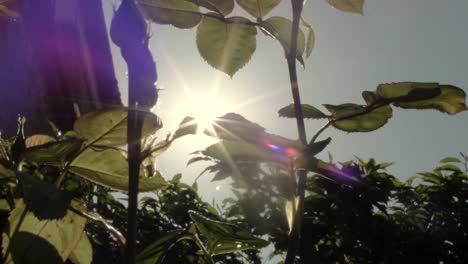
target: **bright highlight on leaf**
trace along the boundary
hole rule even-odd
[[[363,15],[363,12],[364,0],[326,0],[329,4],[337,9],[342,11],[345,12],[355,13]]]
[[[201,56],[213,67],[227,74],[231,77],[250,60],[256,48],[256,37],[257,31],[255,26],[244,24],[250,21],[241,17],[235,17],[227,18],[226,23],[217,19],[205,16],[198,27],[196,39],[198,49]]]

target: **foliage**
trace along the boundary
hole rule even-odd
[[[2,211],[11,213],[3,229],[3,263],[31,263],[39,260],[45,263],[61,263],[69,259],[76,263],[90,263],[92,259],[99,259],[103,251],[115,252],[125,244],[125,239],[121,234],[126,228],[126,208],[112,196],[110,191],[127,191],[128,171],[126,152],[122,147],[126,142],[126,121],[127,109],[121,108],[90,113],[79,118],[75,123],[74,130],[63,134],[59,132],[55,137],[35,135],[24,140],[23,131],[24,120],[20,119],[18,134],[15,138],[1,141],[1,169]],[[265,241],[254,237],[234,226],[223,223],[213,208],[201,201],[194,188],[179,182],[180,176],[167,183],[154,166],[154,157],[168,148],[175,139],[195,133],[196,125],[190,117],[185,118],[176,132],[157,142],[153,134],[163,125],[156,116],[147,112],[143,124],[144,146],[141,157],[140,191],[160,191],[158,199],[146,198],[143,206],[139,211],[143,224],[139,246],[142,250],[141,263],[157,259],[162,261],[170,248],[184,248],[195,259],[201,258],[210,262],[215,255],[222,255],[266,246]],[[180,235],[167,240],[167,235],[161,237],[164,242],[160,251],[154,252],[154,245],[162,242],[149,240],[171,230]],[[230,240],[215,242],[216,250],[212,248],[213,239],[220,235],[216,232],[221,226],[224,231],[223,236],[231,234]],[[204,249],[208,245],[209,253],[198,255],[199,248]],[[236,255],[231,255],[232,262],[225,263],[235,263]],[[91,246],[97,255],[93,258]],[[238,247],[238,241],[246,246]],[[143,250],[147,246],[153,250]],[[218,227],[211,231],[211,226]],[[222,245],[222,252],[217,246]],[[180,258],[177,253],[173,258]]]
[[[278,40],[284,50],[289,70],[294,103],[279,110],[279,116],[297,119],[301,142],[268,133],[260,126],[233,112],[218,119],[213,129],[205,133],[220,140],[197,154],[188,164],[202,160],[213,162],[203,171],[213,173],[213,181],[232,177],[234,197],[226,199],[218,209],[200,200],[196,187],[180,182],[181,174],[167,182],[156,169],[154,159],[180,137],[195,133],[194,118],[185,118],[176,132],[158,141],[154,134],[163,126],[158,117],[150,112],[140,112],[134,116],[142,117],[141,138],[133,140],[127,134],[133,109],[115,108],[86,114],[76,121],[71,131],[54,135],[34,135],[28,138],[23,135],[24,119],[20,119],[18,133],[13,139],[0,139],[0,208],[10,216],[2,221],[2,262],[7,263],[61,263],[68,261],[79,263],[122,261],[121,254],[129,241],[121,234],[134,220],[118,197],[129,190],[129,160],[137,160],[140,167],[139,192],[154,191],[154,196],[143,198],[137,212],[140,228],[135,241],[138,250],[137,263],[261,263],[257,250],[272,243],[278,256],[286,253],[286,262],[316,263],[438,262],[463,263],[468,257],[464,250],[468,244],[467,229],[467,158],[463,154],[465,171],[453,163],[460,163],[459,159],[452,157],[442,159],[442,164],[431,172],[422,173],[403,183],[384,171],[390,164],[378,164],[372,159],[367,162],[361,159],[338,164],[323,161],[315,157],[331,143],[331,137],[317,142],[320,135],[331,126],[346,132],[369,132],[384,126],[393,115],[392,106],[408,109],[431,109],[452,115],[468,110],[465,104],[466,93],[458,87],[436,83],[404,82],[378,85],[375,91],[363,91],[364,103],[323,104],[328,113],[308,104],[300,104],[295,60],[304,65],[303,55],[310,56],[315,42],[313,28],[301,15],[304,2],[292,0],[293,20],[279,16],[265,17],[282,2],[278,0],[196,0],[137,0],[140,10],[153,22],[183,28],[197,27],[196,43],[201,56],[207,63],[231,77],[249,61],[256,49],[257,30]],[[133,53],[123,42],[147,43],[147,39],[124,39],[121,33],[126,31],[125,22],[111,29],[114,42],[122,44],[122,52],[128,64],[137,65],[141,55],[155,68],[149,49],[143,46],[144,55]],[[342,11],[363,14],[364,0],[326,0],[330,5]],[[307,144],[303,118],[328,121]],[[152,72],[141,72],[139,80],[152,89],[156,74]],[[0,0],[0,15],[18,16]],[[251,17],[229,16],[236,7],[245,11]],[[128,156],[125,146],[137,146],[137,154]],[[133,32],[141,38],[142,32]]]

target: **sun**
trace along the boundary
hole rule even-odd
[[[217,94],[218,93],[211,92],[187,98],[187,101],[183,103],[185,109],[188,114],[194,117],[196,122],[198,126],[197,133],[203,133],[207,128],[208,130],[212,129],[213,125],[217,118],[227,113],[233,111],[229,104],[228,100]]]

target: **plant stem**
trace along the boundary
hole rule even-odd
[[[197,234],[193,234],[193,237],[196,243],[203,252],[205,257],[209,264],[215,264],[215,262],[211,256],[208,252],[208,251],[200,239]]]
[[[138,111],[138,105],[129,94],[129,106],[127,134],[128,146],[129,181],[128,206],[128,221],[126,242],[126,263],[131,264],[135,263],[136,251],[137,218],[138,196],[139,175],[140,159],[141,146],[140,141],[143,121],[143,117],[141,111]],[[129,92],[131,95],[131,88]]]
[[[302,109],[297,75],[296,63],[297,47],[297,40],[299,28],[299,23],[303,6],[303,0],[291,0],[292,7],[293,11],[292,32],[291,46],[287,58],[290,80],[292,96],[293,96],[299,138],[302,143],[306,144],[307,140]],[[297,194],[299,199],[296,213],[293,218],[293,222],[290,234],[288,240],[288,249],[285,261],[285,264],[292,264],[294,262],[299,245],[303,214],[306,182],[306,171],[302,170],[297,172],[298,177]]]

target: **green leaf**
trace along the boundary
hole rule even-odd
[[[311,105],[307,104],[301,104],[303,114],[304,118],[312,119],[316,119],[327,118],[327,116],[321,111],[315,107]],[[294,104],[291,104],[287,106],[282,108],[278,111],[279,116],[282,117],[292,118],[296,118]]]
[[[378,99],[376,92],[370,91],[364,91],[363,93],[362,91],[362,96],[367,105],[373,105]]]
[[[116,146],[121,146],[127,144],[127,120],[128,112],[127,108],[115,108],[111,109],[88,113],[80,117],[74,124],[74,130],[77,134],[77,135],[85,140],[87,144],[94,142],[93,145]],[[143,137],[153,134],[163,126],[159,118],[151,112],[144,112],[144,120],[142,132],[142,137]]]
[[[461,89],[457,87],[449,85],[440,85],[435,83],[399,82],[401,83],[380,84],[377,88],[377,97],[385,99],[394,102],[394,105],[402,108],[417,109],[433,109],[453,115],[460,112],[468,110],[467,106],[465,104],[466,93]]]
[[[193,211],[189,211],[190,216],[201,235],[206,239],[208,245],[207,248],[210,254],[215,255],[226,254],[239,251],[253,249],[259,249],[268,246],[268,242],[262,239],[256,238],[249,233],[240,229],[239,227],[226,223],[213,220],[205,217]]]
[[[239,6],[247,12],[254,17],[258,18],[262,18],[266,15],[282,1],[280,0],[236,0]]]
[[[3,234],[3,254],[5,259],[5,263],[62,263],[67,259],[78,244],[84,232],[86,219],[69,210],[63,219],[59,220],[40,220],[27,210],[25,205],[20,199],[9,217],[8,223]],[[5,251],[9,248],[8,252]]]
[[[440,171],[442,170],[446,171],[461,172],[461,170],[458,166],[451,164],[446,164],[441,166],[440,166],[435,169],[436,171]]]
[[[329,4],[335,8],[344,12],[356,13],[359,14],[363,15],[363,12],[364,0],[326,0]]]
[[[233,17],[225,19],[225,22],[205,15],[197,29],[196,41],[198,50],[203,59],[213,67],[227,74],[231,77],[250,60],[256,48],[256,37],[257,31],[255,26],[245,24],[251,21],[241,17]],[[217,16],[215,13],[210,14]]]
[[[74,139],[72,138],[61,141],[55,142],[51,142],[44,144],[32,147],[26,149],[22,156],[22,158],[28,161],[33,162],[40,164],[44,164],[44,163],[52,165],[60,166],[74,157],[80,150],[82,146],[83,141],[79,139]]]
[[[170,182],[174,184],[175,184],[179,183],[182,177],[182,174],[179,173],[179,174],[174,175],[171,181]]]
[[[305,152],[309,155],[315,156],[316,155],[325,149],[326,146],[331,142],[331,138],[329,136],[327,139],[307,145]]]
[[[73,262],[75,264],[90,264],[92,263],[93,255],[93,250],[87,234],[84,231],[82,236],[80,240],[77,245],[74,249],[69,258],[69,260]]]
[[[191,1],[179,0],[137,0],[138,5],[147,18],[158,24],[170,24],[178,28],[182,28],[182,29],[195,27],[199,23],[201,19],[201,15],[199,12],[199,7]]]
[[[129,173],[127,161],[121,151],[113,149],[102,149],[96,150],[89,148],[82,153],[71,163],[69,168],[71,172],[88,180],[100,185],[115,189],[126,191],[128,190],[128,178]],[[144,176],[144,169],[140,167],[139,191],[153,191],[165,187],[167,184],[165,180],[158,174],[151,177]]]
[[[292,35],[292,23],[289,19],[282,17],[274,16],[264,21],[264,25],[270,33],[272,33],[275,38],[280,42],[284,49],[287,55],[290,51]],[[299,29],[297,41],[296,57],[303,65],[302,54],[304,53],[305,45],[305,39],[304,34],[301,29]]]
[[[178,240],[186,236],[186,232],[183,230],[175,230],[177,231],[172,231],[165,234],[161,236],[154,242],[145,248],[136,258],[136,264],[159,264],[163,263],[165,256]]]
[[[192,2],[208,9],[215,12],[219,13],[219,14],[224,16],[228,15],[233,11],[234,7],[234,0],[189,0]]]
[[[455,157],[446,157],[439,161],[441,163],[461,163],[461,160]]]
[[[24,202],[28,208],[39,220],[54,219],[62,219],[66,214],[72,198],[70,194],[58,189],[55,185],[40,180],[36,177],[25,173],[18,172],[17,177],[19,182],[19,186],[23,196]]]
[[[392,117],[392,108],[387,105],[382,106],[368,112],[366,106],[357,105],[348,103],[348,104],[335,105],[323,104],[332,114],[331,121],[336,120],[331,124],[336,128],[348,132],[367,132],[375,130],[381,127],[386,124],[388,120]]]
[[[10,178],[14,178],[16,176],[13,164],[12,165],[10,161],[4,159],[0,159],[0,179]]]
[[[301,16],[301,18],[300,20],[302,25],[306,27],[308,31],[308,34],[306,44],[306,57],[309,58],[315,45],[315,34],[313,29],[311,25],[306,19]]]

